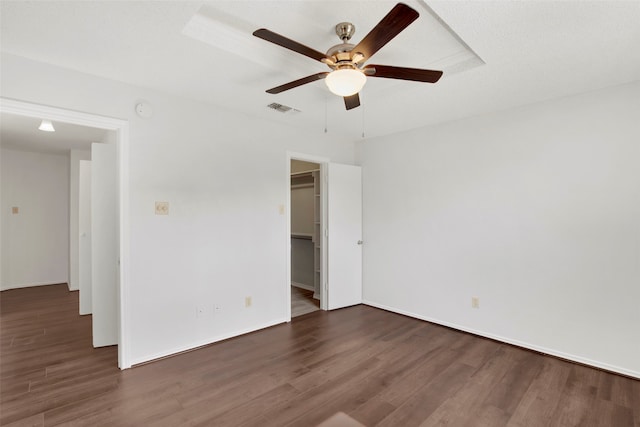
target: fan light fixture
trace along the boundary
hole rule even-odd
[[[335,32],[342,42],[332,47],[325,53],[316,50],[264,28],[257,29],[252,35],[322,63],[331,68],[331,72],[320,72],[268,89],[267,93],[276,94],[323,79],[331,92],[344,98],[345,108],[349,110],[360,106],[359,92],[364,86],[369,77],[395,79],[431,83],[437,82],[442,75],[442,71],[382,65],[363,64],[420,16],[419,12],[402,3],[398,3],[357,45],[348,43],[355,31],[355,26],[348,22],[342,22],[336,25]]]
[[[339,69],[329,73],[325,78],[325,82],[330,91],[335,94],[343,97],[355,95],[357,93],[363,88],[366,82],[366,77],[363,72],[355,69]]]
[[[38,129],[42,131],[49,132],[55,132],[55,130],[51,121],[49,120],[42,120],[40,125]]]

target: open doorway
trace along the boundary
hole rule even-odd
[[[32,118],[47,119],[55,123],[82,126],[106,131],[107,144],[96,144],[110,149],[110,153],[108,169],[113,197],[107,210],[113,213],[110,219],[113,225],[109,230],[109,237],[113,242],[110,248],[104,248],[111,260],[108,266],[108,276],[114,279],[109,287],[110,297],[112,301],[109,310],[108,325],[113,337],[112,341],[105,343],[98,343],[97,346],[118,344],[118,364],[121,369],[130,367],[127,355],[128,350],[126,329],[128,317],[126,306],[126,289],[128,258],[128,243],[127,210],[128,190],[127,167],[128,123],[124,120],[112,118],[4,98],[0,98],[0,113]],[[100,224],[101,231],[108,229]],[[106,277],[106,273],[99,276]]]
[[[297,240],[310,240],[305,234],[310,235],[313,250],[313,261],[308,258],[307,265],[313,263],[313,290],[321,310],[332,310],[362,303],[362,187],[361,170],[359,166],[334,163],[327,159],[308,155],[288,153],[287,160],[287,208],[281,207],[281,212],[288,214],[287,229],[287,237],[290,241],[287,253],[287,273],[286,292],[287,302],[291,301],[292,285],[301,280],[294,280],[298,275],[293,270],[292,262],[296,251],[293,246],[298,245]],[[305,218],[313,217],[313,226],[300,227],[295,224],[293,200],[296,196],[291,194],[292,188],[292,178],[301,180],[308,179],[309,183],[299,182],[308,186],[313,182],[313,194],[313,203],[307,204],[307,213],[313,205],[313,214]],[[301,178],[306,172],[311,172],[311,178]],[[289,319],[295,316],[289,311]],[[304,239],[295,239],[299,235]]]
[[[321,233],[322,213],[321,180],[321,165],[318,163],[294,159],[290,159],[290,231],[291,317],[297,317],[320,309],[322,294],[322,237]]]

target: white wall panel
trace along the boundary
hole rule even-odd
[[[82,160],[90,160],[90,150],[70,150],[70,177],[69,210],[69,281],[68,285],[70,290],[79,290],[79,239],[80,235],[79,230],[79,162]]]
[[[14,150],[2,149],[1,185],[2,211],[2,279],[1,288],[5,289],[62,283],[68,283],[69,256],[69,160],[67,156],[35,153]],[[18,209],[18,214],[11,213],[14,207]]]
[[[364,301],[378,306],[640,377],[640,166],[640,82],[409,132],[364,142],[361,148],[364,182]],[[471,297],[479,297],[479,309],[471,308]]]
[[[92,295],[92,236],[91,223],[91,161],[87,160],[79,160],[79,201],[78,206],[79,210],[78,219],[78,273],[79,301],[79,314],[84,315],[92,313],[93,296]]]
[[[118,223],[117,219],[118,211],[117,148],[115,144],[92,143],[91,176],[91,277],[93,345],[98,347],[118,344],[118,321],[117,317],[118,311],[117,297],[118,293]]]

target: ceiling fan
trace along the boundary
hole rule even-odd
[[[255,31],[253,35],[326,64],[333,71],[317,73],[267,90],[267,93],[276,94],[305,84],[324,79],[327,85],[332,92],[344,98],[345,105],[347,110],[360,106],[359,92],[366,82],[367,77],[377,77],[433,83],[437,82],[442,75],[442,71],[400,67],[385,65],[364,65],[374,54],[412,23],[419,15],[417,11],[402,3],[398,3],[357,45],[348,43],[355,31],[354,24],[347,22],[343,22],[336,25],[336,33],[343,42],[330,48],[325,54],[266,29],[262,28]]]

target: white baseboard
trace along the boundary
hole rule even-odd
[[[149,355],[131,359],[130,367],[136,365],[149,362],[178,354],[184,352],[192,350],[231,338],[253,332],[280,324],[289,322],[284,318],[269,322],[254,328],[249,328],[205,339],[186,345]]]
[[[640,379],[640,372],[635,371],[571,354],[525,342],[473,329],[437,319],[427,317],[403,310],[376,303],[371,301],[363,300],[363,304],[422,320],[454,329],[513,345],[553,356],[586,365],[605,370]]]
[[[292,281],[291,284],[291,285],[296,287],[299,288],[311,291],[314,291],[314,286]]]
[[[23,288],[43,286],[54,285],[67,284],[66,278],[65,280],[55,281],[39,282],[22,284],[4,285],[0,286],[0,290],[5,291],[3,290],[19,289]]]

